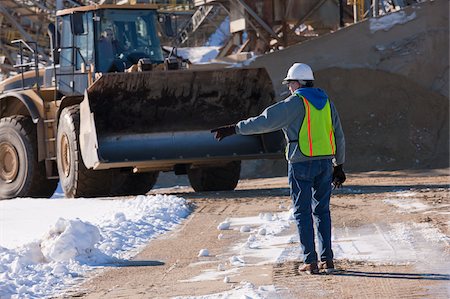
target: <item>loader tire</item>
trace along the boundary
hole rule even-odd
[[[219,191],[234,190],[238,183],[240,177],[241,161],[234,161],[222,166],[203,168],[196,168],[188,170],[188,176],[190,183],[192,187],[196,192],[207,191]]]
[[[50,197],[56,189],[58,180],[48,180],[46,176],[45,161],[38,161],[37,146],[37,138],[36,127],[33,123],[30,117],[19,115],[5,117],[0,119],[0,199],[4,199],[16,197]]]
[[[121,183],[116,187],[113,186],[112,193],[115,196],[138,195],[144,195],[150,191],[156,183],[159,173],[160,172],[151,172],[132,174],[122,174],[123,178]]]
[[[95,170],[87,169],[82,159],[79,141],[80,116],[79,111],[79,105],[73,105],[63,109],[59,119],[57,139],[57,164],[61,185],[66,197],[72,198],[77,197],[87,197],[110,196],[114,172],[110,170]]]

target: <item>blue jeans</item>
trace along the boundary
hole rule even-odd
[[[330,203],[332,175],[332,163],[330,159],[321,159],[295,163],[289,163],[288,170],[288,174],[291,196],[294,208],[294,216],[296,220],[300,239],[300,244],[304,254],[304,258],[303,262],[309,264],[318,261],[318,256],[315,249],[313,219],[317,228],[319,244],[320,261],[324,261],[333,259],[333,255],[331,241],[331,228]]]

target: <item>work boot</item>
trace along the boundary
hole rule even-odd
[[[316,262],[309,264],[303,264],[303,266],[300,266],[298,270],[299,272],[300,273],[305,272],[305,273],[310,275],[313,274],[319,274],[319,270],[318,266]]]
[[[328,274],[333,273],[335,270],[334,264],[333,260],[325,260],[327,261],[323,261],[319,262],[319,269],[324,270]]]

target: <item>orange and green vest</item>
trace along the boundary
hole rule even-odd
[[[308,157],[327,156],[334,155],[336,147],[333,125],[332,126],[331,108],[329,98],[327,101],[323,109],[319,110],[313,105],[303,96],[297,93],[296,94],[303,102],[305,109],[305,115],[299,133],[298,143],[302,154]]]

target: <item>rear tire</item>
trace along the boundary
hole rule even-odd
[[[57,139],[57,164],[61,185],[66,197],[72,198],[75,197],[86,197],[111,196],[111,189],[114,173],[112,170],[95,170],[87,169],[82,159],[79,142],[80,122],[79,105],[73,105],[63,109],[59,119]]]
[[[221,191],[234,190],[238,183],[240,177],[241,163],[240,161],[233,161],[223,166],[219,166],[206,168],[196,168],[188,170],[188,176],[190,183],[192,187],[196,192],[207,191]]]
[[[119,185],[120,187],[112,189],[112,194],[116,196],[137,195],[144,195],[150,191],[156,183],[159,173],[160,172],[145,172],[147,173],[127,174],[122,174],[124,177],[122,183]]]
[[[16,115],[15,116],[7,117],[0,119],[0,199],[4,199],[18,197],[50,197],[56,189],[58,180],[48,180],[46,176],[45,161],[38,162],[36,127],[28,116]]]

